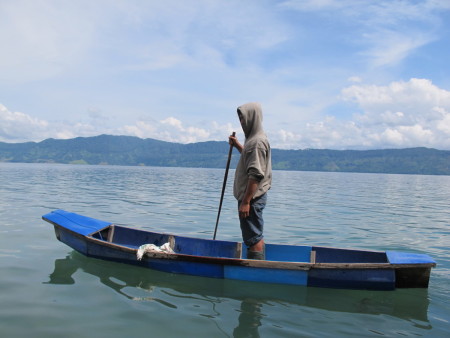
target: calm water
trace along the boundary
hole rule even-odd
[[[312,244],[353,248],[403,250],[431,254],[439,265],[433,270],[429,289],[407,289],[385,292],[324,289],[282,286],[174,275],[83,257],[55,239],[53,228],[41,219],[42,214],[59,208],[124,225],[205,238],[212,238],[223,179],[224,170],[199,169],[21,164],[0,163],[0,337],[158,337],[262,337],[413,336],[450,337],[450,176],[426,176],[293,172],[274,171],[274,181],[265,215],[267,243]],[[217,239],[240,240],[235,201],[230,193],[234,172],[230,171],[230,177],[219,226]]]

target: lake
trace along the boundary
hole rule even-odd
[[[56,240],[52,226],[42,220],[41,216],[55,209],[62,209],[122,225],[201,238],[212,238],[215,224],[225,170],[207,169],[0,163],[0,333],[2,337],[156,337],[348,337],[413,336],[450,337],[450,176],[434,176],[274,171],[273,187],[270,191],[265,216],[265,241],[271,243],[316,245],[363,249],[407,251],[430,254],[438,263],[432,271],[429,289],[401,289],[393,291],[371,291],[327,289],[274,285],[177,275],[84,257]],[[233,169],[229,177],[216,239],[241,241],[236,202],[232,195]]]

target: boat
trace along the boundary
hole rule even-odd
[[[123,226],[59,209],[42,216],[43,220],[53,224],[57,239],[85,256],[139,266],[170,273],[256,282],[278,284],[347,289],[392,290],[399,288],[428,288],[431,270],[437,263],[427,254],[394,251],[373,251],[302,245],[265,244],[266,260],[247,259],[246,253],[241,242],[195,238],[155,232]]]

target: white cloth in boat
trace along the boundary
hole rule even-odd
[[[159,252],[168,253],[172,254],[175,253],[170,246],[170,245],[169,241],[161,246],[157,246],[153,244],[146,244],[142,245],[138,248],[137,255],[137,260],[141,260],[145,253],[148,252]]]

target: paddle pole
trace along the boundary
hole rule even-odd
[[[229,150],[228,157],[224,178],[221,196],[220,200],[218,213],[214,232],[213,240],[215,240],[221,211],[224,195],[225,190],[226,186],[228,173],[230,165],[233,147],[232,143]],[[232,135],[233,137],[237,134],[233,131]]]

